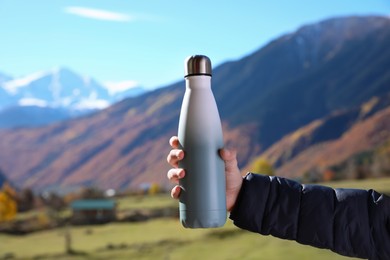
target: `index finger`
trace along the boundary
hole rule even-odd
[[[172,148],[176,149],[179,148],[179,140],[177,136],[172,136],[169,141],[169,145],[170,144]]]

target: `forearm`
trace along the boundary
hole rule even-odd
[[[244,183],[235,207],[230,217],[238,227],[265,235],[272,235],[281,238],[295,240],[300,243],[322,248],[327,248],[343,255],[375,259],[377,254],[388,257],[390,244],[389,231],[390,227],[389,221],[383,218],[389,219],[390,199],[372,191],[356,190],[334,190],[325,186],[311,185],[302,185],[288,179],[249,174],[244,179]]]
[[[295,206],[300,203],[300,194],[295,191],[301,186],[295,182],[289,182],[293,185],[283,185],[284,189],[278,189],[279,185],[272,185],[272,180],[267,176],[252,174],[248,174],[243,181],[243,185],[235,206],[230,216],[236,226],[247,230],[265,235],[270,235],[286,239],[295,239],[296,237],[299,208]],[[281,180],[284,182],[289,180],[279,178],[273,179],[277,181]],[[277,201],[283,197],[286,202],[279,203]],[[272,212],[270,212],[272,205],[275,205]],[[292,186],[296,186],[295,188],[289,189]]]

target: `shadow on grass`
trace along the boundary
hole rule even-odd
[[[240,235],[244,233],[245,231],[241,229],[233,229],[229,230],[220,230],[212,231],[206,234],[206,235],[208,238],[221,239],[225,239]]]
[[[71,250],[67,253],[55,254],[47,254],[37,255],[31,258],[35,260],[54,259],[65,259],[68,257],[79,257],[77,256],[84,257],[88,257],[89,254],[87,252],[76,250]]]
[[[73,250],[67,254],[44,254],[35,256],[31,259],[37,260],[58,259],[104,259],[102,257],[106,257],[113,256],[114,258],[120,256],[125,256],[131,259],[143,259],[147,256],[159,256],[163,255],[167,256],[176,249],[191,243],[195,240],[168,239],[158,240],[158,241],[138,243],[108,243],[104,246],[95,250],[95,251],[88,252]],[[214,230],[207,233],[201,239],[202,241],[210,239],[225,240],[240,235],[245,231],[238,229],[234,229],[230,230]],[[96,258],[97,256],[101,257]]]
[[[163,248],[176,247],[184,245],[190,243],[190,241],[179,240],[175,239],[165,239],[163,240],[159,240],[159,241],[143,243],[129,244],[124,243],[116,244],[109,243],[104,247],[97,250],[98,251],[122,250],[128,250],[128,249],[137,251],[138,252],[148,252],[157,248]]]

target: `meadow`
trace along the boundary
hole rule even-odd
[[[237,229],[229,219],[223,228],[194,230],[182,228],[177,218],[160,218],[142,222],[120,222],[103,225],[87,226],[73,226],[68,229],[71,234],[72,254],[65,254],[65,238],[66,228],[60,228],[37,232],[22,236],[15,236],[0,234],[0,259],[150,259],[289,259],[293,260],[316,259],[354,259],[340,256],[328,250],[314,248],[302,245],[295,242],[278,239],[270,236],[264,236]],[[161,207],[169,207],[178,203],[170,198],[167,193],[153,196],[122,198],[118,200],[119,209],[137,209]],[[350,181],[325,184],[335,187],[361,188],[365,189],[372,188],[390,195],[390,178],[376,180]]]

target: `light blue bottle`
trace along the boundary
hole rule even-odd
[[[219,227],[225,224],[227,215],[226,204],[226,183],[224,169],[224,163],[219,155],[219,151],[223,146],[223,137],[221,123],[216,103],[211,88],[211,62],[208,57],[201,55],[196,55],[187,58],[185,62],[185,75],[186,89],[183,100],[180,116],[178,132],[178,136],[181,147],[185,151],[185,156],[179,166],[185,170],[186,174],[184,178],[180,180],[180,185],[182,189],[179,200],[180,216],[181,223],[187,228],[202,228]]]

